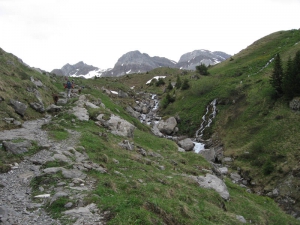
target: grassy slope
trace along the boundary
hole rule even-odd
[[[72,123],[70,114],[61,113],[54,119],[53,124],[63,121],[66,128],[80,131],[82,136],[80,145],[84,146],[91,159],[109,170],[108,174],[90,173],[97,181],[97,186],[95,190],[85,201],[90,202],[96,202],[101,209],[110,211],[108,224],[240,224],[235,215],[243,215],[247,221],[258,224],[297,224],[296,220],[282,212],[273,200],[249,193],[244,189],[226,180],[231,197],[230,201],[225,201],[214,191],[200,188],[196,183],[182,175],[205,175],[204,169],[209,169],[211,165],[199,155],[189,152],[184,153],[178,152],[176,144],[170,140],[154,137],[144,125],[139,124],[139,129],[135,130],[134,138],[128,139],[135,144],[136,148],[142,148],[148,152],[147,156],[142,156],[136,151],[126,151],[117,144],[126,138],[110,134],[105,128],[96,126],[93,121]],[[117,98],[111,99],[104,95],[101,90],[103,79],[98,79],[93,82],[93,89],[84,89],[85,94],[93,92],[94,97],[102,99],[107,109],[100,109],[101,113],[115,113],[124,118],[129,117],[120,105],[113,103],[124,101]],[[98,136],[99,132],[108,134],[106,136]],[[154,157],[151,152],[160,155]],[[81,81],[86,84],[92,81]],[[164,166],[164,170],[160,170],[160,166]],[[130,119],[133,124],[135,119]],[[108,83],[114,79],[108,79]]]
[[[121,89],[127,91],[135,84],[139,90],[139,83],[143,85],[142,89],[150,92],[154,91],[163,96],[163,88],[151,87],[146,87],[144,83],[155,75],[167,75],[172,81],[176,81],[176,74],[182,74],[179,70],[164,68],[140,75],[131,75],[120,78],[106,78],[94,80],[86,80],[76,79],[77,83],[85,85],[84,94],[91,94],[90,98],[100,98],[108,108],[102,113],[115,113],[135,124],[137,128],[134,138],[130,140],[147,151],[148,155],[144,157],[134,151],[127,151],[120,148],[117,143],[121,142],[123,138],[110,134],[103,128],[96,126],[92,121],[71,123],[73,117],[65,113],[60,114],[52,121],[61,125],[51,127],[53,136],[57,133],[61,137],[62,127],[82,131],[81,145],[85,147],[92,160],[107,168],[109,174],[89,173],[97,179],[97,187],[87,200],[96,202],[100,208],[111,212],[109,224],[240,224],[234,216],[243,215],[247,221],[251,220],[255,224],[300,224],[299,222],[282,212],[272,199],[247,193],[246,190],[226,180],[231,197],[230,201],[226,202],[214,191],[200,188],[196,184],[181,174],[196,175],[204,174],[203,169],[209,168],[209,164],[200,156],[192,153],[180,153],[173,142],[155,137],[148,132],[148,128],[129,116],[124,109],[125,103],[132,101],[116,98],[112,100],[101,92],[102,85],[113,90]],[[248,95],[260,103],[256,107],[249,109],[247,120],[250,116],[255,122],[255,114],[265,118],[263,110],[259,115],[257,111],[262,109],[260,98],[253,97],[257,91],[251,87],[260,87],[262,91],[267,87],[267,75],[256,74],[249,79],[246,73],[237,78],[234,70],[224,68],[220,65],[211,69],[212,77],[202,77],[197,81],[190,82],[192,86],[188,91],[175,91],[176,101],[166,109],[165,113],[170,115],[174,112],[178,113],[182,120],[180,127],[181,131],[193,133],[198,126],[206,105],[214,98],[237,99],[236,104],[219,105],[219,113],[213,130],[219,133],[225,145],[226,151],[234,150],[238,151],[247,145],[247,136],[243,135],[236,140],[235,128],[248,131],[247,127],[253,127],[252,123],[244,125],[241,119],[249,105]],[[58,91],[62,90],[60,79],[55,79],[56,83],[51,84],[51,81],[37,73],[30,71],[32,75],[40,79]],[[287,107],[271,100],[267,99],[264,104],[271,102],[273,107],[278,107],[278,111],[273,115],[282,114],[286,118]],[[2,66],[0,76],[6,81],[7,75],[4,70],[11,71]],[[1,86],[11,88],[11,93],[17,93],[13,87],[5,83]],[[163,157],[154,157],[149,155],[151,151],[159,154]],[[98,136],[99,132],[107,133],[106,138]],[[182,79],[189,78],[190,74],[180,75]],[[263,100],[270,91],[264,91],[264,95]],[[241,86],[240,82],[241,78],[246,79]],[[160,170],[158,166],[164,166],[166,170]],[[45,95],[50,101],[50,97],[45,91]],[[260,132],[268,133],[260,128]],[[234,63],[238,62],[235,55]],[[265,115],[272,117],[270,112]],[[253,91],[246,94],[248,89]],[[119,160],[117,165],[114,159]]]
[[[295,178],[290,184],[290,191],[280,185],[288,180],[291,174],[296,174],[299,169],[299,141],[300,137],[299,126],[299,115],[288,108],[288,100],[283,98],[275,100],[271,97],[275,94],[269,83],[269,79],[274,65],[268,63],[276,53],[280,53],[284,67],[289,56],[293,57],[300,48],[300,31],[296,30],[282,31],[271,34],[257,41],[228,60],[209,69],[210,76],[202,77],[198,80],[190,80],[191,72],[186,75],[180,75],[181,79],[188,78],[192,87],[187,91],[175,90],[170,92],[176,96],[176,101],[161,112],[165,115],[174,115],[174,111],[181,119],[179,126],[181,132],[193,136],[195,131],[199,126],[207,104],[215,98],[219,99],[218,114],[211,129],[207,130],[206,137],[210,137],[213,132],[224,143],[225,155],[235,158],[233,168],[241,168],[243,176],[252,178],[257,184],[254,188],[258,191],[267,193],[277,187],[281,187],[280,191],[283,195],[287,194],[291,196],[298,202],[300,196],[297,188],[299,183]],[[169,79],[176,80],[175,76],[170,75]]]

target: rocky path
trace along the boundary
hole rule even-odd
[[[85,153],[84,148],[80,147],[80,152],[75,149],[81,133],[70,131],[70,138],[61,142],[56,142],[48,139],[47,132],[41,129],[42,125],[51,121],[50,116],[43,119],[23,123],[23,128],[0,132],[0,141],[18,139],[19,138],[37,142],[42,149],[36,154],[26,158],[19,164],[15,163],[12,168],[8,173],[0,174],[0,224],[7,225],[28,225],[26,224],[34,225],[85,224],[96,225],[105,224],[103,216],[95,204],[87,204],[83,201],[86,194],[94,188],[95,181],[88,177],[84,172],[93,169],[103,173],[107,172],[103,168],[89,161],[88,157]],[[65,206],[64,216],[60,219],[54,219],[43,209],[62,197],[67,197],[70,201]],[[56,174],[61,171],[62,177],[51,181],[53,182],[47,183],[46,181],[39,184],[39,196],[32,196],[32,189],[30,183],[35,176],[42,180]],[[55,162],[64,163],[65,167],[44,167],[45,162]]]

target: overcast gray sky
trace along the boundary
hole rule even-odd
[[[0,48],[17,56],[32,67],[37,67],[49,71],[56,68],[60,68],[67,63],[74,64],[80,61],[103,69],[112,68],[119,58],[124,54],[130,51],[138,50],[151,56],[161,56],[178,62],[181,55],[194,50],[205,49],[212,51],[222,51],[233,55],[250,45],[255,41],[271,33],[282,30],[300,29],[300,0],[150,0],[29,0],[0,0]]]

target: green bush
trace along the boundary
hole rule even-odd
[[[264,175],[268,175],[272,173],[273,172],[275,168],[273,164],[270,159],[268,159],[263,166],[263,173]]]
[[[156,86],[161,86],[165,85],[165,82],[163,78],[159,78],[157,82],[156,81]]]
[[[184,79],[183,83],[181,87],[182,90],[186,90],[190,88],[189,82],[188,79]]]

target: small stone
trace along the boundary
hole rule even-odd
[[[68,203],[64,205],[64,208],[70,208],[74,205],[73,204],[72,202],[68,202]]]

